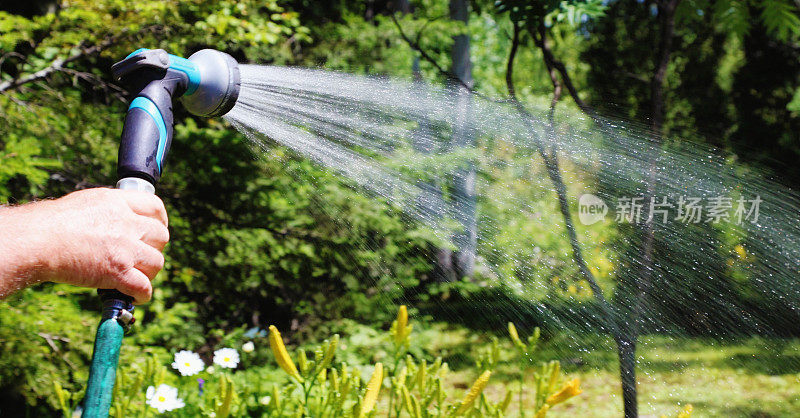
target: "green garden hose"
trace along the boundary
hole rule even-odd
[[[83,418],[107,418],[111,406],[113,389],[115,382],[121,344],[126,330],[134,321],[132,313],[133,309],[130,298],[115,290],[103,290],[101,294],[103,301],[103,315],[96,334],[89,378],[84,404]]]

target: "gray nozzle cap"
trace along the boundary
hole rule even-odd
[[[223,52],[211,49],[203,49],[191,55],[188,60],[196,64],[200,72],[200,82],[196,91],[189,95],[183,96],[181,99],[186,109],[193,114],[206,117],[212,117],[224,115],[234,106],[239,96],[240,84],[240,75],[238,64],[234,58]]]

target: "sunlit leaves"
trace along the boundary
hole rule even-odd
[[[18,176],[26,178],[30,183],[35,185],[43,183],[50,176],[46,170],[60,167],[61,165],[57,160],[41,157],[42,150],[38,143],[37,139],[30,137],[18,138],[13,136],[5,138],[5,144],[4,148],[0,149],[0,201],[6,201],[9,197],[9,191],[6,185],[9,180]]]
[[[800,6],[792,0],[718,0],[714,1],[702,0],[688,0],[680,3],[676,13],[676,20],[682,23],[689,19],[707,19],[706,12],[710,10],[713,21],[721,25],[721,29],[739,37],[746,35],[753,24],[762,23],[774,38],[781,41],[790,41],[800,34]]]
[[[751,23],[751,18],[747,2],[738,0],[720,0],[713,3],[712,10],[715,18],[726,28],[732,32],[735,36],[740,37],[745,35],[749,30]]]
[[[494,3],[499,13],[508,12],[511,20],[516,23],[525,25],[530,29],[535,29],[542,23],[549,27],[556,23],[567,23],[571,25],[576,25],[593,18],[602,17],[607,3],[601,0],[574,0],[570,1],[548,0],[529,1],[523,0],[499,0]]]
[[[766,0],[760,2],[762,7],[761,13],[761,17],[768,30],[779,40],[788,40],[793,36],[800,35],[800,11],[797,5],[790,0]]]

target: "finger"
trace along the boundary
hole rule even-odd
[[[164,256],[160,251],[146,244],[139,242],[137,246],[137,255],[134,268],[142,272],[151,280],[155,277],[155,275],[164,267]]]
[[[136,268],[132,268],[123,274],[115,284],[116,289],[125,294],[134,298],[134,303],[137,304],[145,303],[149,301],[152,295],[152,286],[150,280],[145,274]]]
[[[164,226],[168,226],[168,218],[166,210],[163,203],[160,198],[152,194],[144,192],[127,190],[122,190],[122,195],[125,199],[128,205],[135,213],[161,221]]]
[[[169,240],[169,229],[159,221],[152,218],[140,217],[138,229],[139,228],[141,235],[140,241],[160,251],[164,249]]]

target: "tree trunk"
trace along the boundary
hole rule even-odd
[[[477,242],[476,201],[475,188],[476,174],[474,165],[470,162],[459,169],[454,174],[454,201],[453,206],[455,219],[460,223],[462,230],[453,237],[457,250],[454,255],[454,267],[457,278],[471,277],[473,273]],[[452,51],[452,74],[461,82],[451,82],[451,88],[455,90],[456,100],[456,121],[451,142],[454,148],[475,146],[475,138],[470,126],[472,98],[469,89],[473,84],[471,69],[469,36],[465,34],[454,36],[454,43]],[[469,4],[467,0],[450,0],[450,19],[468,23]]]
[[[610,306],[603,296],[602,292],[583,258],[568,205],[566,189],[560,175],[557,156],[555,150],[548,152],[540,144],[540,153],[545,162],[559,198],[560,206],[573,250],[573,257],[584,278],[590,285],[596,299],[603,308],[606,325],[616,344],[619,364],[625,418],[633,418],[638,416],[637,384],[636,379],[636,351],[638,310],[634,309],[631,315],[621,315]],[[547,41],[546,27],[542,24],[537,28],[537,32],[531,32],[534,42],[543,54],[543,58],[554,88],[554,94],[548,115],[548,142],[552,144],[555,140],[554,114],[556,105],[562,94],[562,80],[567,87],[567,90],[584,113],[592,117],[598,126],[602,127],[602,122],[593,109],[580,99],[564,65],[556,59]],[[511,78],[512,61],[510,60],[506,76],[509,86],[513,85]],[[512,57],[515,52],[518,42],[518,34],[515,30],[512,46]],[[510,94],[514,97],[514,89],[509,87]],[[627,318],[627,323],[623,323],[623,318]],[[557,75],[561,75],[560,81]],[[637,293],[637,297],[643,296]]]
[[[650,143],[648,169],[644,199],[645,208],[640,226],[642,237],[642,255],[640,265],[640,273],[636,282],[633,312],[629,319],[628,332],[624,333],[630,338],[617,340],[620,360],[620,371],[623,387],[623,395],[626,418],[638,417],[635,371],[636,357],[636,344],[643,323],[651,321],[649,305],[649,298],[652,293],[652,285],[654,266],[654,252],[655,220],[649,222],[649,202],[655,198],[657,178],[657,162],[660,149],[665,111],[664,83],[671,53],[675,22],[675,11],[680,0],[662,0],[657,2],[657,16],[660,28],[659,46],[655,72],[651,81],[651,119],[650,128],[652,136]]]
[[[416,183],[424,193],[417,200],[417,205],[422,213],[428,213],[436,219],[443,219],[447,214],[447,208],[442,197],[440,185],[422,181]],[[453,263],[453,251],[449,248],[439,247],[432,249],[434,258],[431,262],[433,266],[431,275],[434,280],[441,282],[451,282],[457,279]],[[415,152],[426,154],[437,152],[436,144],[432,143],[432,129],[424,118],[420,118],[417,129],[413,132],[412,147]],[[415,85],[423,93],[427,87],[422,82],[419,57],[415,56],[412,62],[411,69]],[[400,0],[395,3],[396,11],[405,15],[410,14],[412,10],[409,0]]]
[[[619,335],[614,337],[617,348],[620,367],[620,375],[623,394],[624,418],[633,418],[638,416],[637,390],[636,373],[636,336],[629,332],[622,332],[626,335]]]

